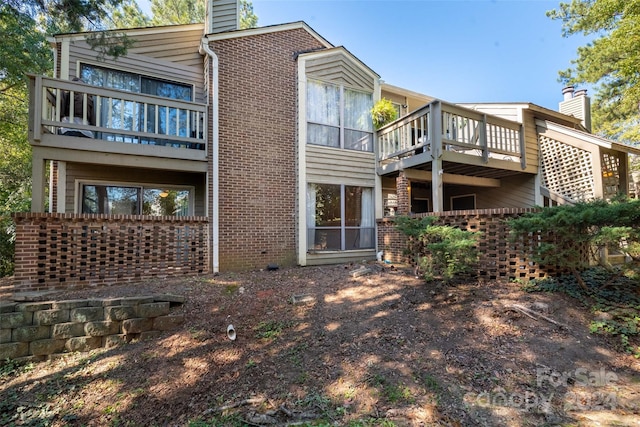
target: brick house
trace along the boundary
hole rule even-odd
[[[135,280],[164,275],[264,268],[268,265],[313,265],[374,259],[379,249],[376,220],[398,213],[497,208],[520,208],[606,196],[629,189],[628,154],[639,150],[591,136],[586,125],[588,108],[574,108],[573,92],[564,115],[532,104],[455,105],[381,82],[379,76],[344,47],[335,47],[303,22],[239,30],[236,0],[210,0],[206,23],[125,30],[136,42],[125,57],[100,62],[85,40],[87,34],[62,34],[51,39],[55,55],[54,77],[31,76],[29,137],[33,150],[33,212],[15,215],[17,230],[15,283],[26,288],[57,287]],[[375,132],[368,111],[381,96],[393,100],[402,117]],[[572,180],[580,181],[579,195]],[[579,106],[589,101],[583,94]]]

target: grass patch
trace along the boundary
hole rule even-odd
[[[283,330],[289,328],[291,325],[291,323],[275,321],[268,321],[264,322],[261,322],[257,325],[256,330],[256,337],[259,338],[270,339],[274,339],[280,336]]]

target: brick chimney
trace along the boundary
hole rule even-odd
[[[239,29],[239,0],[206,0],[205,21],[205,34],[220,33]]]
[[[559,112],[581,119],[583,126],[591,133],[591,122],[590,99],[587,95],[587,89],[574,90],[576,89],[572,86],[566,86],[562,91],[564,100],[559,103]]]

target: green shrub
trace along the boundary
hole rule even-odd
[[[426,281],[430,281],[439,278],[445,281],[449,281],[458,275],[471,272],[478,260],[478,252],[476,247],[479,233],[459,229],[451,226],[435,224],[437,217],[414,218],[405,216],[400,216],[395,219],[396,228],[407,236],[407,254],[413,259]]]
[[[371,110],[373,124],[376,130],[393,121],[398,118],[398,112],[389,99],[383,98],[378,101],[374,105]]]

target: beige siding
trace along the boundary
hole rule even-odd
[[[354,88],[369,91],[373,91],[374,87],[374,82],[370,74],[364,71],[362,68],[355,64],[340,51],[330,55],[326,55],[311,59],[306,62],[306,72],[308,78],[316,78],[321,80],[345,85]]]
[[[136,45],[130,49],[127,55],[118,59],[116,63],[112,62],[105,63],[98,61],[96,52],[84,40],[78,39],[70,41],[69,58],[69,76],[79,75],[78,63],[87,63],[99,66],[104,66],[142,75],[194,85],[195,89],[194,102],[205,102],[204,88],[203,58],[198,52],[202,32],[197,30],[189,30],[187,31],[176,31],[130,36],[136,40]]]
[[[464,107],[474,109],[483,113],[500,117],[512,121],[519,122],[519,112],[522,108],[518,105],[508,104],[458,104]]]
[[[195,187],[194,215],[206,216],[205,207],[205,175],[201,174],[143,169],[121,168],[116,167],[74,163],[67,163],[67,171],[65,205],[65,212],[75,212],[75,184],[77,180],[86,181],[126,182],[135,185],[162,185],[191,186]]]
[[[373,153],[366,153],[350,150],[345,150],[312,145],[306,145],[306,168],[307,172],[306,179],[308,183],[339,183],[362,186],[373,187],[375,184],[375,158]]]
[[[523,120],[523,129],[525,145],[527,168],[534,166],[537,168],[539,167],[539,152],[537,128],[535,122],[534,112],[525,109],[522,114]]]
[[[207,20],[210,15],[212,18],[209,24],[208,31],[212,33],[218,33],[236,30],[238,29],[238,0],[214,0],[206,3],[210,9],[207,12]]]
[[[501,179],[500,187],[492,188],[467,186],[451,185],[445,186],[445,209],[450,210],[450,197],[471,194],[476,194],[476,209],[515,208],[535,207],[535,176],[528,174],[522,174]]]

